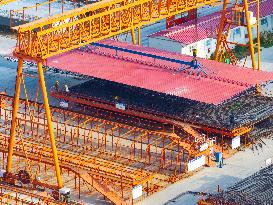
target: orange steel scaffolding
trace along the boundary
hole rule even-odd
[[[4,184],[0,184],[0,201],[1,205],[19,204],[22,205],[33,205],[37,204],[38,205],[59,205],[66,204],[57,201],[51,198],[39,195],[40,194],[33,194],[35,193],[28,191],[30,190],[25,190],[18,188],[10,186]]]
[[[187,161],[192,158],[202,155],[208,156],[208,149],[202,152],[196,151],[195,141],[191,142],[189,138],[181,138],[172,133],[166,133],[147,130],[134,127],[114,122],[103,120],[98,118],[53,107],[52,110],[52,125],[54,134],[56,137],[56,146],[59,150],[58,154],[60,170],[68,170],[76,174],[84,182],[94,188],[116,204],[132,202],[131,189],[138,185],[143,185],[146,196],[185,176],[187,172]],[[19,136],[15,138],[14,149],[13,155],[27,159],[25,167],[29,172],[31,176],[32,183],[41,186],[48,187],[55,190],[59,188],[47,181],[41,182],[36,180],[39,174],[39,166],[36,168],[34,161],[54,166],[52,150],[48,136],[48,132],[45,109],[42,104],[25,100],[19,100],[17,120],[19,127]],[[0,115],[4,125],[2,130],[0,144],[0,149],[3,153],[7,152],[9,146],[8,137],[12,116],[12,104],[13,98],[5,95],[0,95],[2,106]],[[12,175],[12,177],[18,180],[18,176]],[[28,109],[31,109],[31,115],[28,114]]]
[[[131,30],[134,44],[136,41],[134,33],[135,28],[139,28],[139,35],[141,26],[185,11],[215,2],[217,0],[201,1],[182,1],[178,0],[168,1],[152,1],[148,0],[130,1],[119,0],[117,1],[104,1],[89,5],[58,15],[23,25],[18,28],[18,36],[17,43],[14,55],[19,58],[18,65],[16,84],[13,107],[12,122],[9,144],[8,161],[6,170],[8,174],[12,171],[12,159],[16,133],[19,131],[18,127],[17,116],[21,86],[23,69],[23,59],[30,59],[37,62],[39,87],[41,88],[46,116],[48,129],[54,161],[57,181],[59,188],[63,187],[60,171],[53,127],[52,124],[51,115],[44,78],[44,71],[42,67],[43,61],[50,56],[56,55],[90,43],[102,39],[122,33]],[[27,97],[26,89],[24,89],[25,96]]]
[[[6,4],[7,4],[11,2],[15,1],[17,0],[0,0],[0,6]]]
[[[131,31],[133,43],[136,44],[135,29],[139,30],[139,44],[141,26],[199,7],[217,2],[217,0],[172,0],[168,1],[162,0],[155,1],[145,0],[132,1],[124,0],[117,0],[113,1],[102,1],[63,13],[17,27],[18,33],[17,44],[13,55],[19,58],[14,98],[1,95],[8,109],[3,109],[7,131],[1,136],[10,141],[3,147],[8,149],[6,172],[6,180],[19,178],[13,173],[14,155],[41,162],[48,163],[53,166],[57,180],[57,187],[49,186],[55,189],[61,189],[63,185],[61,170],[64,165],[72,166],[71,170],[81,176],[83,180],[88,180],[87,184],[92,186],[116,204],[124,204],[124,201],[132,201],[131,191],[132,187],[138,184],[146,184],[143,189],[147,195],[164,186],[164,183],[175,181],[187,171],[187,163],[190,158],[202,155],[208,156],[208,149],[200,153],[195,143],[189,138],[178,137],[175,133],[161,133],[124,125],[61,109],[55,108],[50,109],[44,77],[44,70],[42,65],[48,57],[63,53],[90,43],[126,32]],[[35,78],[39,80],[33,102],[28,99],[28,94],[24,81],[24,77],[30,77],[23,74],[23,61],[28,59],[37,62],[38,74]],[[37,103],[40,89],[42,94],[43,104]],[[25,101],[20,100],[21,86],[26,99]],[[33,184],[39,184],[32,173],[31,180]],[[6,136],[10,127],[10,138]],[[124,191],[125,187],[129,188],[126,195]],[[187,129],[188,133],[193,134],[192,130]],[[32,166],[26,166],[29,170]],[[50,185],[42,183],[46,187]]]

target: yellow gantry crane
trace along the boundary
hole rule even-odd
[[[247,36],[248,41],[248,45],[241,45],[243,46],[247,46],[251,57],[252,67],[255,70],[260,70],[260,0],[254,0],[250,2],[247,0],[243,0],[242,5],[239,5],[238,0],[236,2],[232,9],[229,17],[227,15],[227,7],[229,3],[229,0],[224,0],[222,13],[220,25],[219,29],[215,54],[215,61],[221,61],[224,53],[225,52],[228,54],[232,65],[236,65],[238,61],[235,56],[234,52],[230,49],[230,45],[239,45],[238,42],[229,42],[228,40],[230,32],[232,26],[242,26],[247,28],[248,38]],[[254,52],[255,46],[253,40],[252,28],[256,28],[257,34],[257,55],[258,67],[256,64],[255,50]],[[256,22],[252,20],[249,10],[249,4],[256,4]]]
[[[18,65],[15,94],[14,99],[12,123],[9,146],[7,169],[7,173],[10,173],[12,169],[12,163],[13,149],[18,125],[17,121],[18,105],[19,103],[24,60],[30,60],[37,63],[39,79],[39,83],[41,88],[47,120],[47,124],[50,137],[51,145],[54,161],[57,180],[59,188],[63,187],[56,146],[46,88],[44,77],[43,62],[49,57],[57,55],[85,45],[129,31],[132,31],[132,41],[136,45],[135,29],[138,28],[138,42],[140,42],[140,30],[141,26],[199,7],[217,2],[217,0],[155,0],[141,0],[135,1],[129,0],[106,0],[89,5],[57,15],[31,22],[15,28],[18,32],[17,44],[13,55],[19,58]]]
[[[13,151],[15,144],[15,139],[18,133],[19,128],[18,113],[19,106],[21,85],[23,82],[23,66],[24,60],[29,60],[37,63],[38,71],[38,81],[42,92],[45,114],[46,112],[47,128],[49,133],[55,168],[55,172],[59,189],[63,187],[54,134],[52,123],[51,114],[44,77],[43,63],[48,58],[100,40],[108,38],[129,31],[132,33],[132,40],[135,45],[136,41],[135,29],[138,29],[138,43],[140,43],[140,31],[142,26],[189,10],[218,2],[218,0],[106,0],[99,2],[46,18],[35,21],[15,28],[18,32],[17,44],[13,54],[18,58],[18,65],[13,107],[12,123],[9,142],[8,161],[6,171],[8,176],[12,171],[12,163]],[[222,21],[219,33],[223,32],[223,23]],[[224,0],[224,7],[225,9],[228,0]]]
[[[0,0],[0,5],[8,4],[8,3],[16,1],[17,0]]]
[[[159,0],[155,1],[149,0],[130,1],[126,0],[116,0],[112,1],[108,0],[99,2],[66,12],[66,13],[46,18],[14,28],[18,30],[18,41],[15,53],[18,57],[27,58],[34,60],[43,60],[49,57],[86,45],[90,43],[117,35],[128,31],[132,31],[132,39],[134,44],[136,44],[136,39],[134,31],[137,27],[140,31],[141,26],[146,25],[151,23],[195,8],[214,3],[216,0]]]

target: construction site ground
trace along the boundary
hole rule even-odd
[[[273,70],[273,58],[272,60],[273,47],[269,47],[271,48],[262,48],[261,53],[261,70],[268,71],[272,72]],[[246,67],[252,68],[251,67],[251,57],[249,56],[247,56],[246,65],[245,63]],[[244,59],[239,63],[242,65],[243,65]],[[257,58],[257,53],[255,55]]]
[[[266,144],[262,149],[256,150],[253,152],[250,148],[239,152],[230,158],[223,161],[226,165],[222,168],[212,167],[206,167],[187,179],[184,179],[145,199],[140,204],[145,205],[156,204],[160,205],[166,203],[176,205],[180,204],[187,205],[194,205],[200,198],[186,193],[188,191],[217,192],[217,185],[224,189],[238,181],[252,174],[265,166],[265,160],[270,157],[273,157],[273,150],[270,151],[270,147],[273,146],[273,140],[265,140]],[[12,94],[14,87],[14,83],[10,83],[15,80],[16,70],[16,63],[12,62],[7,62],[3,58],[0,60],[2,69],[5,73],[9,73],[9,78],[3,76],[1,82],[10,82],[2,84],[9,85],[7,93]],[[46,77],[48,88],[54,85],[56,79],[65,79],[64,82],[60,81],[61,84],[67,84],[71,85],[81,82],[77,79],[72,78],[61,78],[58,76],[66,76],[62,74],[47,73]],[[85,202],[85,204],[98,204],[104,205],[111,204],[104,200],[102,196],[94,192],[90,198],[90,194],[86,195],[82,192],[81,196],[81,200]],[[77,199],[77,193],[74,191],[72,198]],[[265,66],[265,70],[269,70],[269,66]],[[29,69],[29,73],[36,71]],[[178,197],[170,202],[169,200],[174,198]],[[267,57],[267,62],[271,60]],[[263,52],[267,52],[264,48]],[[53,102],[54,104],[58,102]]]
[[[139,205],[161,204],[172,205],[195,205],[200,198],[200,196],[196,196],[187,193],[188,191],[199,192],[208,192],[212,193],[216,192],[219,184],[221,189],[225,189],[230,186],[239,181],[253,174],[262,168],[266,167],[265,160],[273,157],[273,151],[271,147],[273,146],[273,139],[264,139],[265,144],[262,148],[254,149],[254,151],[250,148],[238,152],[233,156],[228,159],[224,160],[224,164],[223,168],[213,167],[206,167],[187,179],[182,180],[176,183],[171,185],[165,189],[154,194],[148,197],[141,203]]]

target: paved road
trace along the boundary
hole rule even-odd
[[[172,205],[195,205],[199,198],[189,194],[182,195],[184,192],[191,191],[216,192],[218,184],[223,189],[232,185],[236,182],[246,177],[251,175],[256,172],[261,168],[265,167],[265,160],[268,158],[273,157],[273,140],[269,140],[264,140],[266,144],[262,149],[257,150],[256,149],[254,153],[251,149],[247,149],[244,151],[240,151],[230,158],[224,161],[226,165],[222,168],[212,167],[205,168],[192,176],[188,179],[182,180],[151,196],[145,199],[140,205],[150,205],[155,204],[159,205],[163,204]],[[169,200],[174,198],[179,195],[183,196],[179,197],[171,202]]]

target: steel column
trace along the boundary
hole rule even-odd
[[[136,41],[135,30],[133,27],[131,30],[132,42],[135,46],[136,45]]]
[[[257,0],[257,18],[256,16],[257,20],[257,40],[258,56],[258,68],[256,69],[260,70],[261,64],[261,60],[260,45],[260,0]]]
[[[63,187],[62,179],[61,177],[59,164],[57,151],[54,134],[52,123],[51,114],[49,105],[48,100],[46,87],[45,83],[43,70],[42,66],[42,62],[39,62],[37,63],[38,67],[38,71],[41,87],[43,98],[45,111],[47,119],[48,128],[50,137],[51,146],[54,160],[55,170],[56,175],[59,188]]]
[[[245,12],[247,27],[249,42],[249,50],[251,55],[252,65],[253,70],[257,69],[256,68],[255,55],[254,50],[254,46],[252,36],[252,32],[251,27],[250,20],[248,12],[249,12],[248,7],[248,0],[244,0],[244,4]]]
[[[225,18],[227,7],[227,3],[228,5],[229,0],[224,0],[223,5],[222,15],[221,18],[220,27],[218,31],[217,45],[216,46],[215,55],[214,57],[215,61],[218,61],[218,54],[220,49],[221,43],[222,34],[224,30],[225,19],[226,17]]]
[[[14,148],[16,130],[17,122],[17,116],[19,105],[20,92],[22,76],[23,68],[23,59],[21,58],[19,58],[18,64],[16,81],[14,98],[13,105],[12,119],[12,123],[11,127],[9,143],[8,150],[8,159],[6,171],[9,172],[11,172],[12,166],[13,146]]]
[[[138,27],[138,45],[141,45],[141,29],[142,28]]]

